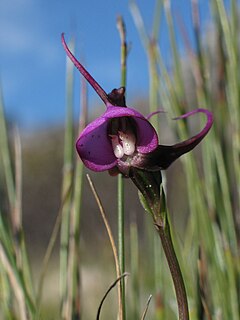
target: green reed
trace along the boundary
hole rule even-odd
[[[168,169],[179,173],[174,176],[174,186],[170,189],[166,183],[166,197],[171,219],[170,224],[173,231],[173,239],[186,287],[190,310],[190,319],[227,319],[240,320],[240,298],[239,287],[240,271],[239,245],[240,177],[239,155],[240,151],[240,132],[239,128],[240,110],[239,98],[240,86],[238,64],[240,55],[238,43],[239,24],[237,0],[229,1],[229,7],[227,11],[223,0],[213,0],[209,1],[212,16],[211,21],[213,28],[209,37],[217,45],[213,48],[203,33],[203,27],[200,23],[198,1],[188,1],[192,9],[192,25],[194,37],[194,45],[190,42],[181,22],[177,21],[169,0],[156,0],[153,16],[152,30],[148,31],[144,24],[144,16],[138,8],[138,2],[132,0],[129,5],[146,54],[149,68],[149,110],[153,112],[161,107],[169,113],[158,116],[169,118],[168,124],[176,141],[185,139],[197,131],[202,125],[202,119],[192,127],[190,121],[173,121],[169,119],[199,106],[213,111],[215,122],[210,133],[193,154],[185,155],[176,169]],[[41,301],[44,294],[44,280],[47,267],[59,230],[61,230],[60,251],[60,294],[57,319],[81,319],[81,307],[89,297],[82,295],[80,276],[83,257],[80,257],[80,234],[83,179],[83,165],[74,155],[75,127],[73,112],[73,68],[70,62],[67,68],[66,109],[66,118],[62,186],[62,196],[59,200],[59,211],[44,261],[42,275],[39,285],[32,276],[26,246],[22,220],[22,183],[21,142],[17,131],[10,136],[5,119],[3,97],[1,92],[0,109],[0,176],[1,192],[7,205],[0,204],[0,319],[40,319],[44,307]],[[122,229],[119,243],[125,242],[125,250],[119,249],[121,260],[121,273],[129,268],[131,274],[124,305],[127,310],[125,318],[140,319],[150,293],[154,296],[144,317],[154,319],[177,319],[177,311],[174,293],[170,276],[163,253],[159,249],[159,240],[153,232],[150,217],[143,212],[145,221],[144,231],[146,235],[145,242],[141,238],[142,233],[134,220],[130,227],[130,240],[125,225]],[[159,45],[160,29],[164,17],[167,22],[172,68],[167,68]],[[181,182],[185,207],[177,207],[172,199],[179,198],[175,188]],[[122,178],[119,178],[119,209],[123,218],[122,208],[124,207]],[[81,117],[80,131],[86,125],[86,101],[82,101],[84,113]],[[161,133],[165,128],[160,127],[161,121],[156,117],[153,124],[160,133],[160,138],[162,143]],[[181,54],[176,38],[180,38],[185,48],[185,55]],[[122,63],[122,85],[126,85],[126,68]],[[192,78],[190,87],[185,87],[186,73]],[[81,89],[81,97],[86,98],[86,89]],[[126,57],[126,52],[122,52],[122,57]],[[129,213],[126,205],[125,215]],[[186,60],[190,68],[186,69]]]
[[[170,72],[166,69],[158,43],[154,42],[156,57],[148,55],[148,59],[156,59],[157,63],[155,75],[158,83],[158,90],[164,109],[174,116],[196,107],[202,107],[210,109],[213,113],[215,118],[215,123],[211,133],[201,145],[201,149],[193,155],[188,155],[182,158],[182,162],[187,190],[187,202],[189,210],[189,216],[186,230],[179,243],[179,238],[175,240],[183,271],[190,303],[191,319],[200,319],[203,315],[209,319],[214,318],[218,313],[221,318],[239,319],[239,294],[237,282],[239,281],[239,251],[237,239],[237,229],[236,220],[239,207],[239,84],[236,63],[239,51],[236,41],[236,37],[238,25],[236,14],[236,1],[231,1],[231,9],[229,16],[222,1],[211,1],[214,29],[213,37],[217,39],[217,46],[214,53],[219,62],[215,71],[216,78],[213,91],[211,82],[213,75],[209,75],[210,58],[199,21],[198,2],[192,0],[192,15],[196,46],[186,47],[187,57],[180,55],[176,40],[176,30],[173,26],[173,17],[170,1],[162,1],[169,32],[169,40],[172,51],[173,68]],[[189,104],[187,99],[188,91],[183,86],[184,59],[190,61],[194,84],[188,90],[194,90],[196,98],[194,106]],[[186,139],[191,133],[186,123],[179,122],[171,124],[171,128],[176,127],[176,139]],[[140,13],[136,3],[131,1],[134,9],[133,14],[140,35],[146,44],[146,31],[143,39],[143,17],[139,18]],[[184,43],[190,44],[185,34],[180,34]],[[199,257],[199,249],[202,253]]]

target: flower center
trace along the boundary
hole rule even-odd
[[[111,139],[113,150],[115,156],[120,159],[121,158],[125,155],[130,156],[134,154],[135,150],[136,140],[136,136],[130,123],[127,118],[121,118],[113,120],[119,120],[116,122],[117,121],[112,122],[112,127],[111,127],[113,134],[110,133],[109,136]]]

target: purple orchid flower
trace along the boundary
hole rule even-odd
[[[212,126],[213,120],[212,113],[204,109],[196,109],[181,116],[175,119],[181,119],[186,118],[197,113],[204,113],[207,117],[207,122],[203,129],[196,135],[189,139],[171,146],[165,145],[159,145],[156,131],[147,118],[134,109],[126,107],[125,100],[125,88],[115,89],[108,95],[69,50],[62,33],[62,44],[68,56],[80,72],[91,85],[105,104],[107,109],[101,116],[93,121],[83,130],[78,139],[76,145],[77,151],[85,166],[91,170],[99,172],[108,170],[111,175],[121,173],[128,177],[131,175],[131,168],[135,168],[147,171],[157,171],[168,168],[170,164],[182,155],[193,149],[206,135]]]

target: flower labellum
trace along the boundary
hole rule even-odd
[[[135,168],[147,171],[158,171],[167,168],[171,163],[182,155],[192,150],[206,135],[212,126],[213,120],[212,113],[204,109],[197,109],[183,115],[175,119],[181,119],[186,118],[197,113],[204,113],[207,117],[207,122],[203,129],[199,133],[187,140],[171,146],[163,145],[158,145],[158,137],[156,131],[147,118],[133,108],[128,108],[125,103],[125,88],[113,89],[111,93],[107,94],[76,58],[69,49],[62,33],[62,44],[68,56],[80,72],[94,89],[106,106],[106,111],[99,117],[86,126],[78,138],[76,145],[77,151],[85,166],[91,170],[99,172],[107,170],[113,175],[119,173],[127,177],[131,176],[131,168]]]

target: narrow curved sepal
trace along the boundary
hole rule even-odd
[[[177,118],[174,118],[177,120],[186,118],[197,113],[204,113],[207,117],[207,121],[204,127],[199,133],[192,137],[184,141],[171,146],[165,145],[159,145],[155,150],[150,153],[146,154],[142,154],[138,153],[132,161],[132,166],[142,169],[151,171],[155,171],[167,169],[174,161],[184,154],[187,153],[196,147],[206,135],[210,129],[213,123],[213,117],[212,113],[205,109],[196,109]]]
[[[64,32],[63,34],[62,32],[61,37],[62,44],[67,55],[73,63],[75,66],[83,76],[93,88],[105,104],[110,103],[107,93],[104,90],[98,83],[89,73],[83,66],[75,57],[67,45],[64,36]]]

